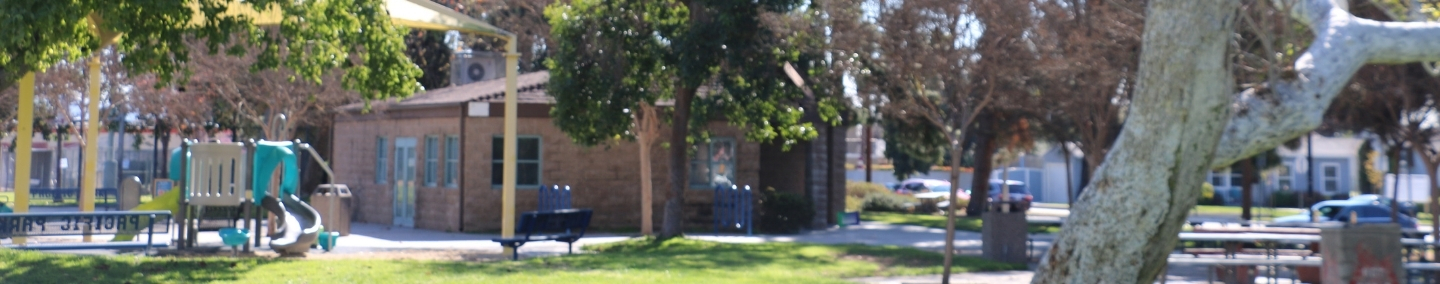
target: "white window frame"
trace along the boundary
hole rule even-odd
[[[1329,162],[1324,163],[1320,163],[1319,183],[1321,188],[1324,192],[1331,193],[1339,192],[1341,186],[1340,182],[1341,168],[1339,163]],[[1334,176],[1326,176],[1325,169],[1328,168],[1335,168]],[[1334,189],[1326,188],[1326,184],[1333,181],[1335,185]]]
[[[1284,174],[1275,174],[1275,185],[1277,190],[1286,189],[1281,181],[1288,182],[1289,190],[1295,190],[1295,177],[1296,173],[1294,167],[1295,169],[1295,164],[1292,162],[1284,162],[1283,166]]]

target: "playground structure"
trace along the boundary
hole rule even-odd
[[[512,237],[515,231],[516,142],[517,100],[518,48],[516,35],[427,0],[385,0],[384,12],[388,13],[394,24],[417,29],[444,31],[451,30],[498,39],[505,42],[505,59],[504,133],[502,189],[502,236]],[[34,134],[34,101],[36,86],[34,73],[30,72],[21,77],[18,83],[17,141],[31,141]],[[254,26],[277,26],[285,19],[280,12],[274,9],[259,11],[238,1],[229,1],[226,13],[247,15]],[[91,56],[88,60],[89,87],[87,93],[86,113],[99,113],[100,100],[101,64],[98,56]],[[111,24],[101,21],[104,17],[93,10],[87,22],[101,48],[125,40],[124,35],[113,30]],[[80,190],[78,196],[81,212],[94,212],[97,173],[92,171],[82,171]],[[15,147],[15,177],[29,177],[31,172],[32,145],[21,143]],[[85,153],[98,153],[98,131],[100,123],[97,115],[90,115],[85,122]],[[15,185],[16,198],[13,209],[17,213],[29,213],[30,185],[22,182]],[[190,205],[179,206],[172,203],[155,203],[160,200],[179,199],[182,204],[188,199],[175,195],[165,194],[140,207],[156,207],[188,212]],[[81,167],[94,170],[98,161],[97,155],[84,156]],[[177,239],[184,248],[196,238],[188,232],[182,232]],[[197,16],[191,19],[193,24],[209,20],[197,11]],[[232,195],[244,195],[242,187],[230,189]],[[259,200],[252,200],[250,205],[251,209],[241,214],[255,214],[254,205]],[[22,245],[27,241],[22,237],[17,237],[12,241]],[[87,233],[84,242],[93,241]],[[197,205],[202,212],[207,205]],[[117,233],[116,238],[128,237]],[[235,196],[221,197],[228,199]]]
[[[247,252],[252,246],[261,246],[262,212],[273,214],[276,218],[271,231],[270,247],[275,251],[290,254],[306,253],[324,231],[319,213],[297,195],[299,180],[298,152],[303,150],[311,155],[333,182],[333,175],[328,165],[307,143],[263,141],[242,143],[202,143],[187,141],[171,156],[181,170],[172,172],[172,179],[177,180],[184,197],[174,201],[163,199],[158,202],[173,202],[179,211],[178,218],[181,225],[175,241],[180,249],[192,248],[197,244],[199,225],[207,208],[230,207],[238,209],[238,218],[244,227],[225,231],[222,237],[229,244],[243,235],[253,232],[253,243],[245,241],[244,248]],[[279,169],[281,179],[272,187],[272,176]]]

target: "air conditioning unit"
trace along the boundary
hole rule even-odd
[[[451,63],[451,81],[452,85],[461,85],[504,77],[503,76],[504,57],[499,53],[491,52],[481,52],[464,51],[460,52],[456,52]]]

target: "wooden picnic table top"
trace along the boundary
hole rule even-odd
[[[1189,264],[1212,265],[1232,265],[1236,266],[1253,265],[1272,265],[1298,267],[1318,267],[1323,265],[1323,258],[1319,257],[1313,257],[1306,259],[1277,259],[1255,258],[1224,258],[1202,257],[1193,257],[1186,255],[1173,255],[1166,260],[1170,264]],[[1432,262],[1405,262],[1404,269],[1411,270],[1440,271],[1440,263]]]
[[[1256,258],[1225,258],[1178,256],[1173,255],[1167,259],[1169,264],[1191,264],[1214,265],[1233,265],[1237,266],[1250,265],[1262,265],[1297,266],[1319,267],[1323,264],[1321,258],[1299,259],[1278,259]]]
[[[1317,243],[1321,241],[1321,236],[1317,234],[1287,234],[1265,233],[1222,233],[1200,232],[1182,232],[1179,237],[1181,241],[1208,241],[1231,242],[1269,242],[1299,244]],[[1402,238],[1401,241],[1404,246],[1424,246],[1433,244],[1420,239],[1408,238]]]

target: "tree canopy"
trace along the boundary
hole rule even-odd
[[[182,1],[148,0],[121,1],[91,0],[65,1],[18,0],[0,2],[0,26],[7,26],[7,33],[0,34],[0,89],[8,88],[26,73],[44,69],[61,60],[72,60],[91,54],[103,46],[96,32],[105,35],[116,35],[115,46],[124,57],[123,66],[135,73],[153,72],[159,79],[156,85],[184,81],[191,50],[186,45],[186,39],[196,38],[205,40],[209,54],[224,51],[231,55],[240,55],[249,49],[258,51],[252,70],[271,69],[282,66],[295,72],[289,80],[306,80],[319,83],[325,73],[336,68],[344,69],[343,86],[371,100],[407,96],[419,90],[416,79],[421,73],[404,54],[405,48],[402,38],[405,29],[394,26],[384,8],[384,0],[328,0],[306,1],[251,0],[246,3],[222,0],[192,0]],[[255,26],[253,17],[227,10],[254,7],[261,12],[277,11],[284,17],[276,28]]]
[[[724,16],[707,22],[692,21],[690,7],[676,1],[575,1],[571,3],[551,6],[546,12],[553,28],[551,33],[556,43],[554,56],[547,62],[551,77],[547,90],[558,102],[552,110],[558,126],[580,144],[593,145],[617,138],[630,138],[631,114],[640,103],[667,105],[674,99],[676,88],[709,87],[690,104],[694,114],[687,121],[695,130],[690,142],[706,138],[703,126],[711,120],[722,116],[735,125],[745,127],[749,139],[756,141],[779,140],[789,144],[815,137],[814,126],[801,120],[805,110],[795,103],[803,97],[799,89],[791,87],[780,67],[784,62],[797,62],[801,52],[788,47],[760,25],[759,10],[747,1],[730,1],[703,8],[725,10],[705,13]],[[831,121],[838,116],[837,102],[821,103],[823,117]],[[775,10],[788,10],[794,1],[764,1],[760,6]]]
[[[626,0],[616,1],[581,0],[552,5],[545,11],[552,27],[551,36],[556,45],[547,66],[551,73],[548,91],[557,101],[551,112],[557,125],[579,144],[592,145],[618,138],[632,139],[633,112],[640,104],[671,105],[670,170],[671,190],[666,202],[661,237],[678,236],[687,169],[688,145],[707,139],[705,124],[722,116],[731,124],[744,129],[748,140],[776,143],[786,147],[819,135],[814,122],[839,123],[839,103],[822,88],[803,91],[788,79],[781,66],[792,64],[802,73],[813,77],[825,64],[817,61],[824,57],[802,56],[801,46],[814,42],[796,34],[786,36],[775,33],[764,22],[764,15],[789,12],[800,4],[797,0],[647,1]],[[805,107],[811,107],[815,120],[807,120]],[[814,92],[823,93],[810,98],[802,94]]]

